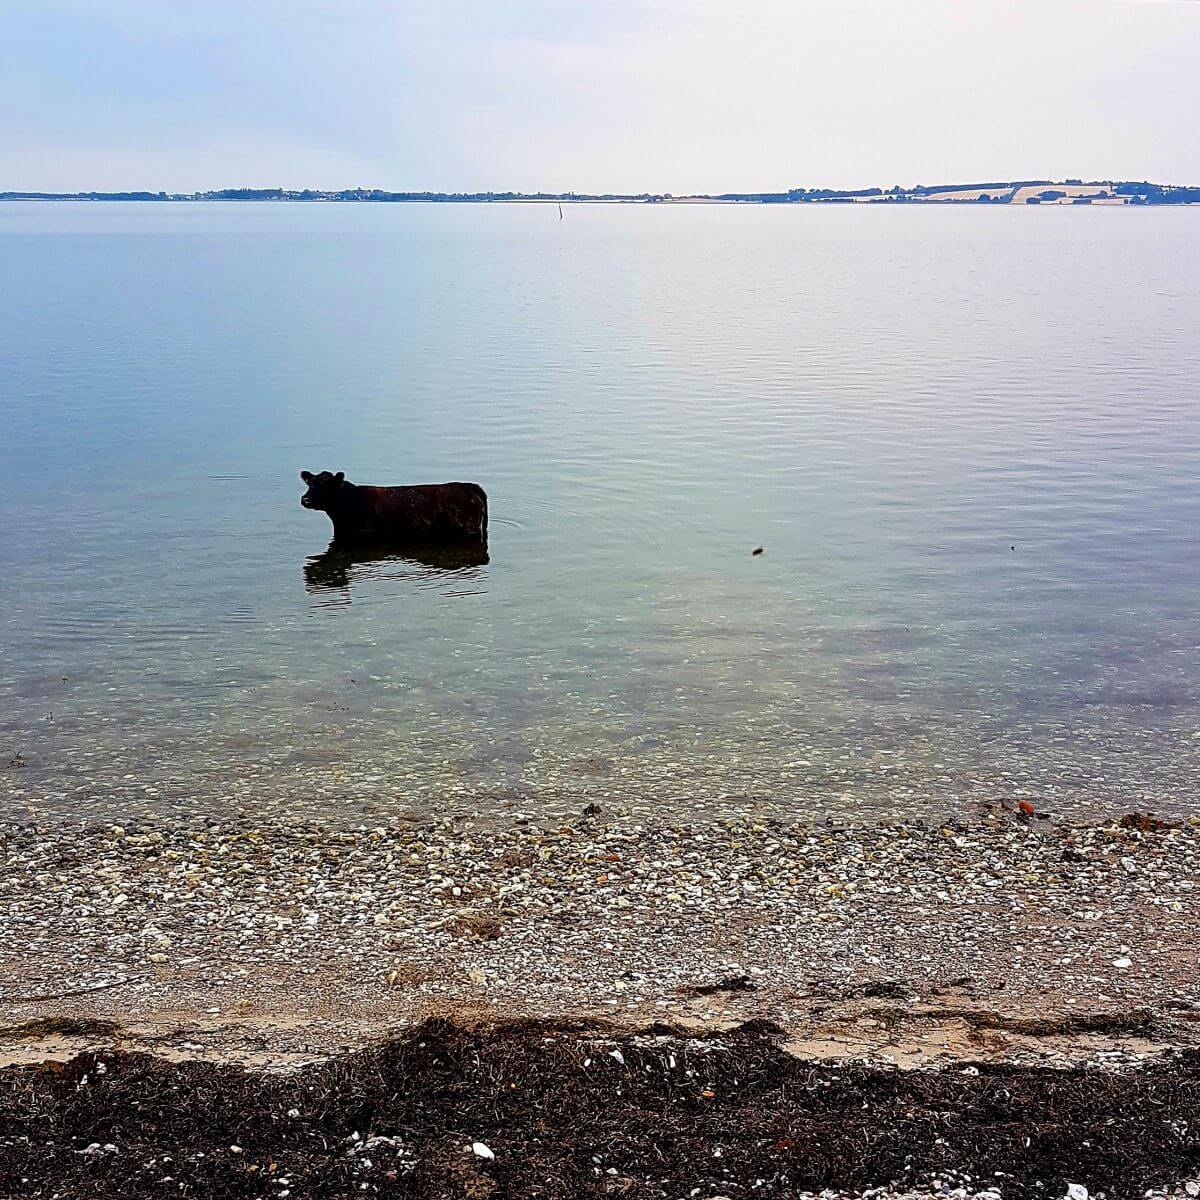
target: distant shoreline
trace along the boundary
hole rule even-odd
[[[1182,186],[1141,181],[1070,181],[1033,180],[845,190],[796,188],[781,192],[736,192],[683,195],[656,193],[391,192],[378,189],[315,190],[230,188],[188,193],[137,191],[97,192],[0,191],[0,201],[56,201],[87,202],[128,201],[153,203],[188,202],[407,203],[542,203],[565,204],[579,203],[754,204],[862,204],[1109,205],[1200,205],[1200,186]]]

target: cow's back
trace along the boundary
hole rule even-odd
[[[452,483],[388,487],[358,486],[364,528],[378,534],[389,534],[414,540],[453,538],[487,538],[487,497],[482,487],[473,483],[451,482]]]

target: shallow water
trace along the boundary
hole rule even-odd
[[[547,814],[599,799],[680,813],[728,811],[749,795],[786,814],[937,813],[1027,794],[1051,811],[1189,807],[1200,764],[1200,615],[1197,611],[1200,435],[1200,217],[1189,211],[671,206],[554,206],[0,204],[0,410],[5,436],[0,596],[0,814],[288,807],[329,814],[488,808],[508,796]],[[358,483],[478,480],[491,495],[490,562],[453,570],[398,559],[331,563],[327,519],[299,508],[300,468],[341,470]]]

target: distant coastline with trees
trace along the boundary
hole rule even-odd
[[[497,191],[469,192],[397,191],[357,188],[337,190],[266,188],[228,188],[187,193],[141,191],[85,192],[0,191],[2,201],[274,202],[477,203],[536,202],[581,203],[709,203],[826,204],[830,203],[1075,204],[1158,205],[1200,204],[1200,187],[1159,184],[1143,181],[1068,181],[1030,180],[864,189],[795,188],[780,192],[729,192],[713,194],[536,192]]]

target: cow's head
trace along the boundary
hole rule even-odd
[[[326,471],[317,474],[307,471],[301,471],[300,476],[303,482],[308,485],[308,489],[301,499],[301,505],[309,509],[328,511],[336,502],[338,495],[345,484],[344,472],[333,473]]]

